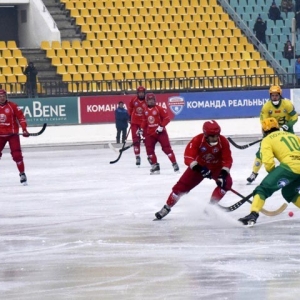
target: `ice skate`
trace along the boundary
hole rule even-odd
[[[156,164],[153,164],[150,170],[150,175],[160,174],[160,167],[159,163],[154,163]]]
[[[248,184],[250,184],[255,180],[258,175],[258,173],[256,173],[252,172],[250,176],[247,178]]]
[[[160,220],[166,216],[171,210],[171,208],[166,205],[164,205],[162,209],[159,212],[155,213],[155,215],[156,219]]]
[[[139,166],[140,166],[141,162],[141,160],[140,156],[136,156],[136,165]]]
[[[251,212],[251,213],[243,218],[240,218],[238,221],[242,222],[244,225],[253,226],[256,222],[259,216],[259,214],[255,212]]]
[[[20,176],[20,181],[22,185],[26,186],[27,184],[27,178],[25,173],[21,173],[19,174]]]
[[[173,166],[174,172],[179,172],[179,167],[177,163],[178,162],[175,162],[171,165]]]

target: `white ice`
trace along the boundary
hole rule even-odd
[[[189,194],[184,196],[162,221],[153,221],[154,213],[161,209],[180,175],[173,172],[171,164],[158,145],[157,152],[161,168],[161,175],[150,176],[144,148],[142,148],[142,164],[140,168],[136,167],[132,149],[127,150],[116,164],[108,164],[119,155],[101,144],[84,143],[74,126],[60,128],[47,128],[43,136],[30,138],[32,142],[27,142],[22,138],[28,186],[20,186],[16,167],[7,149],[3,154],[0,164],[0,184],[1,188],[0,209],[0,291],[1,299],[18,300],[57,300],[74,299],[103,300],[128,299],[241,300],[255,299],[272,300],[299,300],[300,287],[299,226],[300,211],[291,204],[281,215],[270,217],[261,214],[256,225],[250,229],[235,221],[249,213],[251,206],[247,203],[232,213],[210,211],[208,216],[204,212],[215,184],[207,179]],[[233,188],[247,196],[266,174],[262,169],[254,185],[246,185],[246,178],[250,175],[255,152],[259,149],[257,145],[244,150],[232,149],[234,160],[232,171]],[[61,139],[64,134],[73,138],[75,145],[60,147],[38,145],[38,141]],[[183,156],[186,141],[178,141],[172,145],[183,173],[184,169]],[[278,192],[266,201],[265,209],[276,210],[284,201]],[[240,199],[229,191],[220,204],[228,206]],[[199,126],[190,134],[198,134],[203,122],[199,121]],[[184,136],[184,122],[175,122],[180,127]],[[89,126],[82,126],[87,129],[85,137],[89,135]],[[287,216],[289,211],[294,211],[294,217]],[[38,128],[29,128],[33,133]],[[240,144],[254,140],[250,138]],[[241,126],[236,131],[242,132]],[[226,128],[222,132],[227,135]],[[111,132],[115,133],[112,125]]]

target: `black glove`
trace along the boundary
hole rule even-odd
[[[211,171],[208,168],[204,166],[199,166],[201,165],[197,164],[191,169],[197,172],[201,173],[201,175],[205,178],[211,179],[212,173],[211,175]]]
[[[228,173],[226,170],[222,169],[218,177],[217,182],[216,182],[219,187],[223,189],[225,188],[226,184],[226,180]]]

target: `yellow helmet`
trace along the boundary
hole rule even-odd
[[[263,120],[261,124],[262,124],[262,130],[265,132],[267,132],[274,128],[279,129],[279,126],[277,120],[273,117],[269,118],[267,118]]]
[[[280,87],[281,86],[277,86],[273,85],[275,86],[271,86],[269,90],[269,94],[276,93],[278,93],[281,97],[282,95],[282,91]]]

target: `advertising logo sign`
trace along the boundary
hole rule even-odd
[[[116,95],[94,96],[85,96],[80,98],[80,119],[82,124],[95,123],[110,123],[115,122],[115,111],[118,106],[119,101],[124,101],[124,106],[128,111],[128,107],[130,100],[134,98],[137,94],[132,94],[130,95]],[[172,98],[176,99],[176,94],[156,94],[156,104],[168,110],[171,110],[171,106],[168,104],[170,103],[168,99]],[[172,102],[172,106],[175,111],[175,105],[179,108],[182,102],[179,98],[177,102]],[[171,120],[173,118],[173,114],[170,113]]]
[[[179,96],[174,96],[169,98],[168,99],[168,104],[170,108],[174,115],[179,115],[183,109],[183,108],[185,104],[184,98]]]
[[[77,97],[69,97],[67,98],[41,98],[27,99],[29,98],[21,99],[14,99],[13,103],[14,101],[22,109],[27,121],[28,125],[42,125],[44,122],[50,125],[71,124],[78,124],[78,114]]]

